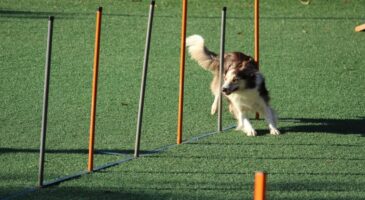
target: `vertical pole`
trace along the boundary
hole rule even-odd
[[[154,9],[155,1],[151,0],[149,14],[147,29],[147,33],[145,46],[144,59],[143,67],[140,93],[139,106],[137,124],[136,135],[135,148],[134,157],[139,157],[140,143],[141,132],[142,126],[142,122],[144,106],[145,90],[146,84],[146,80],[148,65],[149,54],[150,46],[151,34],[153,18]]]
[[[254,59],[259,65],[259,0],[255,0],[254,7],[254,52]]]
[[[186,36],[186,31],[187,11],[187,0],[182,0],[182,16],[181,35],[181,39],[180,60],[180,69],[179,90],[179,96],[178,111],[178,115],[177,136],[177,144],[181,144],[182,142],[183,121],[183,109],[184,89],[184,85],[185,65],[185,56]]]
[[[50,16],[48,20],[48,28],[47,43],[46,58],[45,65],[44,86],[43,106],[42,121],[41,133],[40,146],[39,168],[39,175],[38,179],[40,188],[41,187],[43,187],[44,173],[45,150],[46,136],[47,125],[48,103],[49,85],[50,77],[51,55],[52,45],[53,25],[54,17]]]
[[[222,131],[222,92],[223,78],[224,60],[225,42],[225,32],[226,16],[226,12],[227,8],[225,6],[222,10],[221,23],[221,30],[220,51],[220,55],[219,82],[220,88],[218,104],[218,116],[217,127],[217,131],[220,132]]]
[[[255,0],[254,7],[254,59],[257,64],[258,69],[259,67],[259,0]],[[256,119],[259,119],[259,113],[256,113]]]
[[[97,92],[98,75],[99,61],[100,43],[101,21],[102,11],[102,7],[99,7],[96,14],[96,28],[95,37],[94,58],[93,70],[92,91],[91,110],[90,119],[89,140],[89,144],[88,165],[88,172],[92,172],[93,170],[94,150],[95,128],[96,114]]]
[[[254,188],[254,200],[265,200],[266,192],[266,173],[264,172],[257,172],[255,173]]]

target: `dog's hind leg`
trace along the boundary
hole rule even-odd
[[[270,134],[273,135],[279,135],[280,133],[280,131],[276,128],[276,124],[277,118],[275,113],[271,107],[267,105],[265,107],[265,119],[268,124],[270,130]]]

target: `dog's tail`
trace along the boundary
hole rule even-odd
[[[199,35],[193,35],[186,38],[186,45],[190,54],[192,59],[198,62],[200,66],[207,70],[211,71],[215,71],[218,70],[219,64],[219,60],[216,53],[212,52],[205,47],[203,37]]]

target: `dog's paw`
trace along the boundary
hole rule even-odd
[[[273,135],[280,135],[280,131],[275,128],[271,128],[273,129],[270,129],[270,134]]]
[[[248,129],[250,130],[244,130],[244,131],[247,135],[248,136],[257,136],[257,132],[253,129]]]
[[[216,113],[217,109],[217,107],[213,105],[211,108],[211,115],[214,115]]]

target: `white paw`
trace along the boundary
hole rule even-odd
[[[212,104],[211,111],[211,115],[214,115],[216,113],[217,109],[217,107],[213,105]]]
[[[271,128],[273,129],[270,129],[270,134],[273,135],[280,135],[280,131],[275,128]]]
[[[247,129],[249,130],[244,130],[244,131],[247,135],[248,136],[256,136],[257,134],[257,132],[253,129]]]

